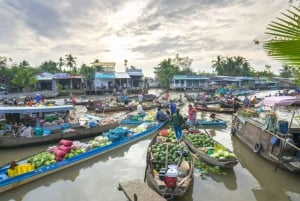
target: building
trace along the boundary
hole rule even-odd
[[[174,75],[171,81],[170,86],[171,89],[205,89],[209,87],[210,78],[209,80],[209,78],[205,76],[191,75]]]

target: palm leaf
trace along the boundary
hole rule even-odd
[[[295,11],[287,10],[287,13],[282,13],[286,19],[281,18],[277,18],[278,20],[277,22],[273,21],[268,25],[266,34],[273,36],[274,38],[264,43],[264,49],[267,53],[267,54],[275,59],[280,60],[288,64],[295,65],[300,65],[300,9],[296,7],[291,7]]]

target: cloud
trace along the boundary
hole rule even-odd
[[[266,64],[276,65],[276,69],[280,68],[280,63],[267,57],[261,46],[255,46],[252,40],[257,39],[262,41],[267,39],[265,33],[267,24],[278,16],[285,9],[289,7],[288,0],[263,0],[259,1],[249,0],[201,0],[197,1],[161,0],[157,1],[151,0],[140,1],[136,0],[128,1],[114,0],[108,1],[100,0],[55,0],[51,1],[35,0],[2,0],[0,4],[0,28],[5,31],[0,31],[0,55],[10,57],[15,61],[27,60],[31,65],[38,65],[45,61],[52,60],[57,61],[66,54],[71,54],[77,58],[77,64],[89,63],[97,58],[102,61],[117,61],[117,70],[123,70],[123,60],[127,59],[129,64],[145,70],[145,74],[153,75],[153,67],[160,63],[163,59],[174,57],[178,52],[180,56],[188,56],[193,59],[192,68],[196,71],[204,69],[211,72],[211,63],[218,55],[227,56],[241,56],[248,60],[255,67],[260,68]]]

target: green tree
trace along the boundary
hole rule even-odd
[[[12,80],[12,83],[19,88],[23,90],[26,89],[26,90],[30,90],[37,81],[34,71],[30,68],[18,67],[20,68],[14,68],[13,71],[15,71],[14,76]]]
[[[84,81],[89,88],[91,87],[91,82],[92,78],[96,71],[97,70],[93,67],[87,66],[86,64],[82,64],[80,69],[79,72],[83,77]]]
[[[69,66],[69,71],[72,72],[76,72],[76,60],[77,58],[72,56],[71,54],[67,54],[66,56],[65,54],[65,64],[68,68]]]
[[[64,64],[64,60],[61,56],[59,59],[59,62],[57,64],[60,72],[63,72],[62,66],[63,68]]]
[[[217,74],[217,75],[230,76],[248,76],[253,75],[252,69],[250,66],[250,65],[246,59],[240,56],[228,57],[224,58],[219,55],[218,57],[217,55],[217,59],[212,61],[212,67]]]
[[[293,77],[294,69],[293,67],[286,64],[283,64],[282,68],[280,70],[280,77],[287,78]]]
[[[25,68],[26,67],[30,67],[30,65],[28,61],[24,60],[23,61],[19,63],[19,67],[24,67]]]
[[[46,72],[53,73],[53,74],[59,72],[59,69],[57,67],[57,63],[53,61],[49,60],[51,61],[46,61],[42,63],[39,67],[40,67],[42,72]]]
[[[171,60],[170,58],[168,59],[164,59],[158,66],[158,68],[156,68],[156,73],[158,80],[162,85],[168,89],[170,88],[170,82],[175,74],[179,71],[178,68],[171,64]]]

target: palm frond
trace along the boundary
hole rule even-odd
[[[277,18],[278,20],[277,22],[273,21],[268,25],[266,34],[273,36],[274,38],[264,43],[264,49],[267,53],[267,54],[275,59],[280,60],[288,64],[295,65],[300,65],[300,9],[296,7],[293,7],[294,11],[290,10],[287,10],[287,13],[282,13],[286,19],[281,18]]]

